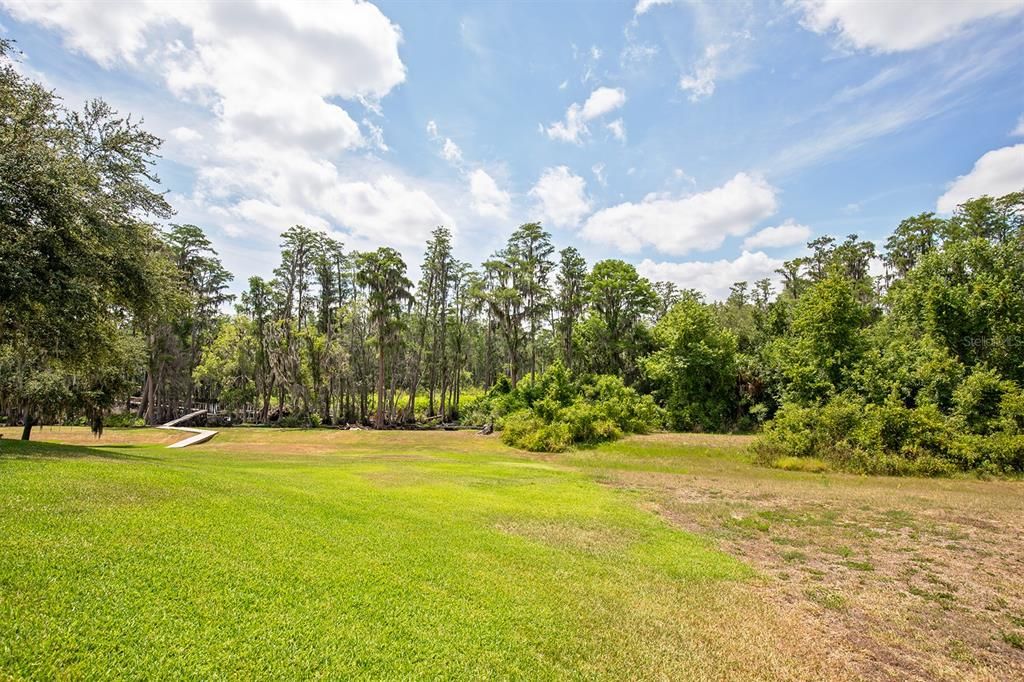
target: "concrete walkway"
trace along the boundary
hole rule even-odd
[[[199,410],[159,426],[156,428],[186,432],[195,434],[191,436],[167,446],[170,448],[180,448],[208,441],[215,436],[218,432],[213,430],[207,430],[185,427],[180,427],[176,425],[185,422],[198,416],[206,414],[207,410]]]

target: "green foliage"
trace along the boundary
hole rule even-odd
[[[844,469],[874,474],[935,476],[974,470],[997,474],[1018,474],[1024,472],[1024,435],[1019,430],[1021,390],[1011,382],[996,382],[988,375],[967,381],[957,392],[958,400],[954,419],[945,414],[934,404],[926,403],[917,407],[908,407],[893,397],[881,404],[867,403],[852,394],[839,395],[822,406],[785,405],[767,426],[754,447],[761,462],[772,464],[786,457],[817,458]]]
[[[667,409],[671,426],[676,430],[717,431],[727,430],[733,420],[737,406],[736,363],[737,340],[733,333],[723,328],[712,309],[694,295],[686,295],[667,312],[654,328],[654,337],[659,349],[643,361],[644,371],[654,387],[655,394]]]
[[[927,212],[902,221],[886,242],[883,276],[874,277],[875,245],[856,237],[815,236],[804,255],[782,264],[777,296],[770,279],[733,283],[727,300],[710,304],[668,282],[651,283],[621,259],[600,260],[588,273],[584,257],[572,247],[561,250],[557,265],[551,236],[538,222],[520,225],[477,273],[454,257],[451,231],[437,226],[426,246],[421,281],[414,292],[402,255],[390,248],[347,254],[335,239],[298,224],[282,232],[280,262],[270,281],[252,277],[233,318],[223,314],[230,277],[200,226],[155,224],[172,214],[153,171],[160,140],[98,100],[71,112],[54,93],[24,77],[8,57],[12,44],[0,38],[0,403],[5,420],[26,422],[25,438],[35,422],[87,415],[92,423],[137,389],[148,423],[159,423],[182,408],[217,401],[224,410],[269,423],[272,405],[300,426],[319,420],[385,424],[493,420],[509,441],[532,449],[562,450],[660,426],[697,431],[750,430],[767,425],[761,448],[773,457],[818,457],[859,470],[939,472],[970,469],[1019,471],[1024,430],[1024,192],[968,200],[946,219]]]
[[[5,409],[20,413],[30,426],[36,419],[76,410],[97,418],[125,388],[123,378],[139,369],[132,322],[150,319],[173,295],[176,282],[172,264],[165,257],[151,219],[168,217],[172,210],[153,185],[159,181],[153,170],[160,141],[128,117],[122,117],[102,100],[88,101],[80,112],[67,110],[54,93],[22,76],[11,59],[11,42],[0,38],[0,235],[0,361],[4,368],[0,401]]]
[[[1012,412],[1021,392],[1012,382],[1000,379],[999,375],[992,369],[982,367],[974,372],[954,391],[953,398],[954,406],[953,415],[968,433],[980,435],[989,435],[1000,428],[1004,397],[1007,401],[1007,406]],[[1014,415],[1006,414],[1009,420],[1015,422]]]
[[[854,282],[841,275],[831,274],[808,290],[796,303],[788,336],[776,341],[776,355],[784,380],[782,391],[786,400],[802,404],[821,403],[848,387],[852,370],[865,351],[864,329],[869,319],[869,309],[859,300]]]
[[[590,307],[590,312],[578,329],[583,364],[588,370],[598,374],[609,373],[624,377],[630,385],[640,378],[639,359],[653,349],[648,328],[643,323],[644,318],[654,310],[658,302],[658,297],[649,281],[639,276],[634,266],[619,260],[605,260],[597,263],[585,280],[586,300]]]
[[[872,473],[944,475],[960,470],[1013,475],[1024,472],[1024,368],[1019,359],[1024,334],[1024,192],[996,199],[985,197],[965,202],[948,221],[928,213],[902,222],[889,241],[886,261],[893,279],[882,305],[889,314],[874,323],[852,280],[838,278],[834,271],[795,300],[789,338],[773,341],[772,350],[783,375],[783,406],[756,446],[762,461],[771,462],[786,457],[817,457],[843,468]]]
[[[663,413],[650,396],[641,395],[614,376],[600,375],[577,381],[561,363],[556,363],[533,382],[524,380],[516,389],[501,393],[491,393],[490,402],[497,425],[502,428],[502,440],[507,444],[533,451],[561,452],[575,445],[592,445],[616,439],[627,433],[646,433],[661,426],[664,420]]]
[[[308,426],[307,420],[299,415],[286,415],[279,418],[273,425],[280,428],[302,428]]]
[[[525,409],[513,413],[506,418],[502,435],[502,441],[508,444],[528,450],[535,451],[558,452],[567,450],[572,444],[572,440],[569,426],[562,422],[547,422],[531,410]]]
[[[130,413],[112,414],[105,418],[104,422],[105,426],[115,428],[140,428],[145,426],[145,420]]]
[[[217,335],[205,350],[202,361],[196,368],[194,375],[195,381],[204,382],[218,386],[220,390],[218,396],[221,408],[227,411],[240,409],[257,397],[254,361],[259,358],[255,335],[252,330],[253,322],[244,316],[238,316],[221,326]]]

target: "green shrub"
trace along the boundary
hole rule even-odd
[[[773,466],[787,458],[812,458],[825,461],[838,468],[867,474],[945,476],[964,470],[1003,475],[1024,472],[1024,435],[1021,428],[1023,399],[1019,388],[1012,382],[996,379],[986,370],[981,370],[956,389],[952,416],[944,415],[936,404],[927,402],[917,407],[909,408],[892,395],[881,404],[863,403],[848,395],[838,396],[821,406],[784,405],[764,430],[754,447],[756,461]]]
[[[121,428],[133,428],[145,426],[145,420],[130,413],[123,413],[119,414],[111,414],[104,419],[104,425],[108,427]]]
[[[506,444],[532,451],[555,452],[561,452],[567,450],[572,444],[572,435],[568,425],[561,422],[548,423],[529,410],[521,410],[507,416],[502,434],[502,439]]]
[[[279,426],[284,429],[302,429],[310,427],[315,428],[321,424],[321,418],[315,413],[308,416],[296,415],[286,415],[277,421],[274,425]]]
[[[580,380],[575,378],[558,362],[534,381],[524,380],[518,387],[507,392],[491,392],[487,397],[488,416],[502,432],[502,440],[507,444],[533,451],[561,452],[575,445],[592,445],[619,438],[628,433],[646,433],[663,425],[664,414],[650,396],[641,396],[615,376],[601,375]]]
[[[1013,392],[1014,383],[1002,380],[994,370],[982,368],[975,370],[953,393],[954,416],[961,421],[966,431],[973,434],[986,435],[997,428],[1004,395]]]

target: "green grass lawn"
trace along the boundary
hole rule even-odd
[[[113,431],[96,446],[80,431],[41,431],[36,437],[80,443],[12,442],[10,429],[0,443],[0,676],[32,678],[253,678],[722,678],[756,674],[774,678],[801,677],[780,640],[772,609],[751,590],[755,571],[696,536],[676,529],[637,503],[636,494],[602,484],[585,470],[529,456],[472,433],[394,433],[238,429],[224,431],[208,444],[178,451],[164,448],[167,432]]]
[[[29,444],[12,440],[18,430],[3,428],[0,443],[0,679],[182,678],[779,680],[786,679],[1016,679],[1024,676],[1024,543],[1024,482],[886,478],[753,467],[746,437],[668,434],[632,437],[596,448],[553,455],[521,452],[471,432],[346,431],[233,428],[192,449],[165,448],[182,434],[150,429],[109,429],[99,442],[81,428],[45,428]]]

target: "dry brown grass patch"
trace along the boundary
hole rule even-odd
[[[837,475],[815,476],[750,469],[749,475],[709,464],[707,472],[682,475],[648,472],[616,472],[606,477],[613,484],[641,491],[652,509],[681,527],[717,538],[721,548],[750,562],[766,577],[759,589],[767,599],[794,615],[794,626],[852,664],[856,673],[869,679],[911,680],[981,680],[1024,679],[1024,651],[1013,647],[1013,632],[1024,632],[1015,620],[1024,612],[1024,485],[1012,482],[872,478]]]

